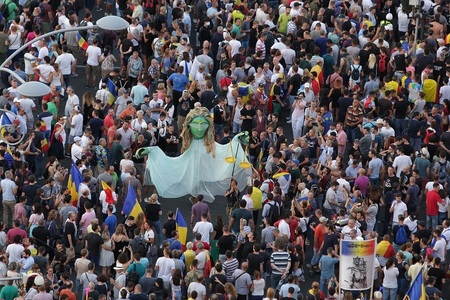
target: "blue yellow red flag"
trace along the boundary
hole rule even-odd
[[[179,238],[178,238],[184,249],[187,239],[187,231],[188,233],[187,225],[180,211],[177,208],[176,216],[175,221],[176,219],[176,226],[178,233]]]
[[[426,300],[427,298],[425,290],[425,287],[422,268],[413,281],[405,297],[404,296],[404,300]]]
[[[68,182],[68,186],[69,194],[70,194],[72,198],[72,202],[75,207],[77,206],[78,195],[79,187],[82,181],[82,177],[81,173],[74,163],[73,162],[70,171]]]
[[[123,209],[124,214],[128,216],[132,216],[137,219],[138,214],[143,211],[141,206],[137,200],[136,195],[136,193],[130,181],[128,188],[127,194],[124,202]]]

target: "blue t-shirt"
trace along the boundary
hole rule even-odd
[[[117,219],[115,215],[110,215],[112,216],[108,216],[105,221],[105,225],[109,226],[107,227],[111,237],[114,233],[117,225]]]
[[[169,76],[169,81],[171,81],[173,86],[173,90],[180,92],[181,92],[186,89],[186,87],[189,82],[188,78],[186,75],[177,73],[174,73]]]
[[[325,256],[322,256],[319,262],[321,265],[321,278],[323,275],[323,278],[328,279],[328,280],[332,278],[335,274],[334,275],[335,264],[339,262],[339,259],[334,257],[331,257],[327,255],[323,255]]]

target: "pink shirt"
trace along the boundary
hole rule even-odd
[[[342,130],[338,133],[337,137],[338,147],[338,154],[343,155],[345,152],[345,147],[347,139],[347,136],[344,130]],[[340,145],[339,144],[343,142],[344,144],[344,146]]]
[[[17,203],[14,208],[14,220],[18,220],[22,223],[24,222],[22,221],[26,219],[26,211],[24,207],[25,206],[20,203]]]
[[[82,216],[80,223],[81,224],[82,222],[82,232],[84,233],[89,225],[91,224],[91,220],[95,218],[96,216],[95,212],[92,209],[91,212],[85,212]]]

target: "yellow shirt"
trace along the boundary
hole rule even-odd
[[[422,88],[425,95],[424,98],[428,103],[435,103],[436,99],[437,87],[437,83],[435,80],[431,79],[425,79]]]
[[[393,91],[397,92],[398,90],[399,84],[395,81],[390,81],[385,84],[385,91]]]
[[[234,25],[236,19],[240,19],[242,23],[245,17],[244,14],[243,14],[238,10],[234,10],[232,13],[232,20]]]
[[[258,188],[257,187],[253,187],[252,194],[251,198],[253,202],[253,206],[254,210],[257,210],[262,208],[262,191]]]
[[[195,259],[196,255],[194,251],[192,250],[187,250],[184,252],[185,262],[186,270],[188,273],[191,269],[191,265],[193,260]]]

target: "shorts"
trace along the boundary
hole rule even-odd
[[[135,163],[134,165],[136,170],[136,174],[140,176],[138,177],[143,176],[141,175],[146,173],[144,173],[145,169],[145,164],[143,163]]]
[[[145,171],[144,175],[144,179],[143,186],[152,186],[153,184],[151,180],[151,177],[150,172],[148,168],[146,168]]]
[[[87,64],[86,65],[86,74],[92,74],[94,76],[98,77],[98,76],[100,72],[100,67],[99,65],[95,66],[94,66]]]
[[[79,46],[77,46],[67,45],[69,49],[73,55],[74,57],[78,57],[80,53],[80,49]]]

